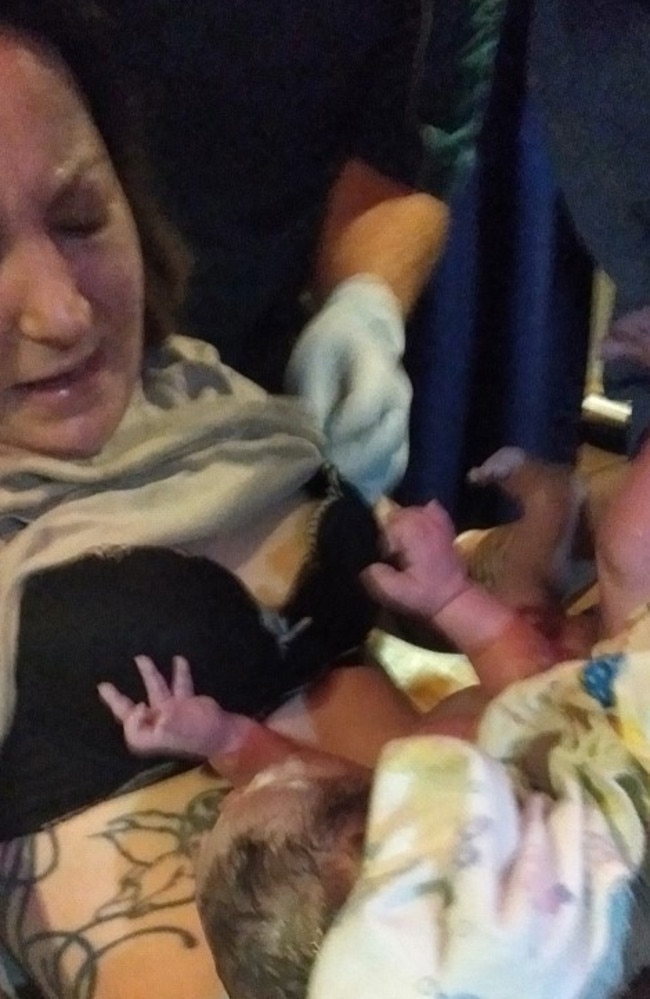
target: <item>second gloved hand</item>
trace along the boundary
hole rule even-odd
[[[403,368],[404,324],[398,301],[386,284],[370,276],[362,275],[347,280],[338,286],[300,335],[289,360],[285,383],[288,391],[300,395],[315,415],[328,440],[328,456],[341,472],[370,502],[395,486],[404,474],[408,458],[408,419],[412,392],[410,382]]]

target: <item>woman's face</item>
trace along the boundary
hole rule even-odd
[[[143,338],[143,267],[137,234],[130,210],[99,135],[63,65],[55,56],[0,27],[0,454],[25,450],[60,457],[87,457],[96,454],[112,435],[123,415],[140,373]]]

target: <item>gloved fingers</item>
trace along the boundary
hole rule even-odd
[[[407,466],[409,450],[408,427],[399,411],[386,413],[382,420],[353,439],[330,439],[329,456],[344,477],[354,485],[369,502],[373,502],[396,486],[403,476]]]
[[[373,427],[388,419],[402,421],[395,433],[406,432],[412,396],[412,387],[409,379],[401,365],[369,364],[361,377],[349,380],[345,390],[332,410],[326,426],[326,435],[339,440],[353,439],[371,432]]]
[[[399,363],[393,358],[385,356],[383,349],[377,349],[356,331],[338,330],[327,335],[316,335],[317,329],[312,329],[297,344],[287,366],[285,382],[290,389],[300,395],[309,405],[324,427],[333,413],[349,402],[349,408],[358,410],[360,423],[370,423],[377,411],[377,400],[381,398],[383,385],[390,391],[391,377]]]
[[[290,393],[300,395],[327,434],[329,417],[344,406],[352,425],[371,423],[383,407],[376,403],[395,391],[396,370],[404,377],[400,362],[404,344],[404,323],[399,306],[391,290],[380,281],[358,276],[339,285],[321,309],[301,332],[290,357],[285,374],[285,386]]]
[[[299,385],[300,395],[313,414],[328,438],[332,440],[353,440],[360,436],[364,436],[386,418],[386,414],[400,413],[402,426],[398,433],[406,432],[412,392],[410,381],[400,364],[370,355],[366,359],[336,355],[325,359],[321,364],[311,363]]]
[[[381,465],[377,463],[374,468],[367,471],[363,476],[359,476],[359,481],[354,483],[356,487],[367,502],[371,505],[375,503],[383,496],[388,495],[401,483],[407,468],[409,453],[408,442],[404,442],[397,451],[393,453],[389,460]]]
[[[394,457],[408,443],[406,426],[400,412],[393,411],[385,414],[381,420],[369,427],[360,428],[354,438],[329,438],[328,455],[344,476],[354,482],[357,478],[376,474],[388,468]]]
[[[325,429],[326,424],[342,393],[341,386],[344,380],[348,364],[347,356],[342,356],[333,343],[328,350],[328,345],[317,338],[310,338],[298,343],[290,359],[285,376],[285,386],[291,393],[299,395],[312,413],[321,429]]]

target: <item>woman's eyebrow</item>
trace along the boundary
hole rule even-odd
[[[84,159],[66,163],[57,169],[51,193],[50,203],[55,206],[60,202],[66,199],[85,178],[99,167],[106,166],[110,162],[106,154],[99,152]]]

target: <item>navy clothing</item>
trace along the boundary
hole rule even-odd
[[[423,19],[421,0],[329,0],[324,4],[305,0],[183,0],[142,0],[137,5],[111,0],[118,27],[118,58],[142,86],[145,121],[163,201],[195,252],[196,264],[187,319],[189,330],[216,344],[225,361],[268,387],[278,388],[291,340],[305,320],[299,300],[312,264],[327,192],[345,160],[357,156],[391,178],[416,184],[421,162],[421,146],[412,101],[412,83]]]
[[[374,621],[375,610],[357,578],[360,570],[378,557],[377,530],[373,515],[351,490],[334,488],[319,476],[311,488],[327,497],[314,522],[313,547],[282,613],[262,611],[234,575],[210,560],[156,547],[95,554],[44,571],[28,579],[22,597],[17,660],[17,706],[12,727],[0,753],[0,842],[39,829],[43,825],[114,794],[152,768],[152,760],[135,757],[126,749],[121,730],[97,696],[96,684],[107,679],[136,701],[146,696],[132,659],[139,653],[150,655],[164,674],[169,674],[173,655],[184,654],[190,662],[197,692],[212,695],[226,709],[261,718],[336,662],[344,663],[363,641]],[[193,764],[177,764],[177,771]]]
[[[541,106],[559,182],[578,232],[590,253],[615,282],[617,290],[616,312],[621,315],[650,303],[650,3],[646,0],[540,0],[535,4],[530,47],[531,84]],[[633,452],[650,420],[650,379],[646,370],[633,363],[619,362],[606,365],[605,377],[608,394],[634,401],[630,448]]]

